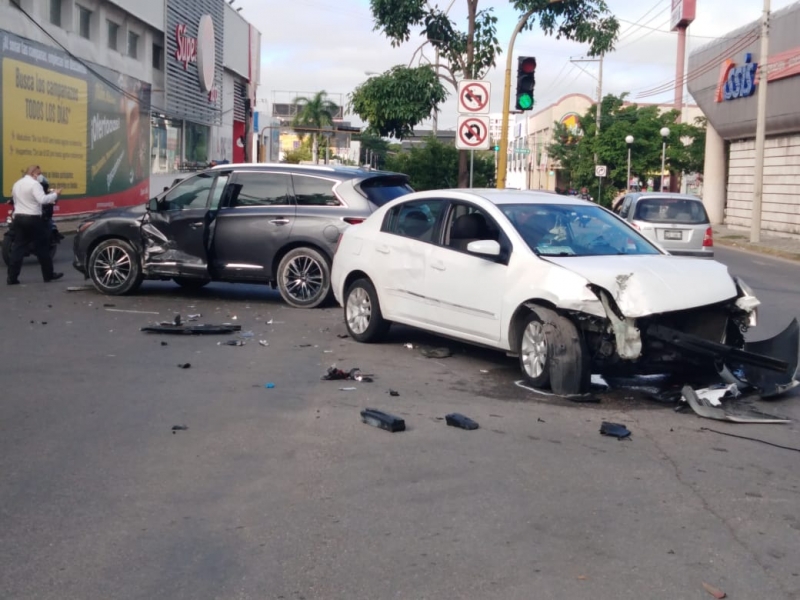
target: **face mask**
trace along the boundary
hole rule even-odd
[[[37,176],[37,181],[41,183],[44,183],[45,179],[43,175],[41,174]]]

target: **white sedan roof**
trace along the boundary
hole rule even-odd
[[[486,188],[478,188],[468,189],[458,188],[460,189],[439,190],[423,193],[427,195],[433,195],[456,198],[463,198],[467,196],[479,197],[496,205],[509,204],[548,204],[571,205],[597,205],[591,202],[583,200],[576,196],[566,196],[547,191],[533,190],[521,190]]]

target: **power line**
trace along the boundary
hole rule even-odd
[[[625,44],[615,49],[618,51],[631,46],[631,45],[635,44],[652,34],[650,31],[645,31],[642,35],[631,41],[629,41]],[[665,22],[661,23],[656,29],[660,31],[665,31],[660,28],[670,24],[670,19],[668,18]]]
[[[629,36],[640,27],[644,26],[640,24],[643,19],[654,10],[656,10],[663,2],[669,0],[658,0],[658,2],[652,7],[643,15],[635,22],[627,21],[623,19],[618,19],[619,21],[627,23],[632,26],[627,29],[620,37],[619,41]]]

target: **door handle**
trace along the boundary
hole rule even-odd
[[[441,261],[436,261],[431,263],[431,267],[434,269],[441,271],[445,271],[446,269],[445,264]]]
[[[389,247],[385,245],[381,245],[376,247],[376,251],[383,254],[389,254]]]
[[[205,223],[202,221],[198,222],[196,222],[189,225],[190,228],[195,229],[203,227]]]
[[[290,220],[285,218],[278,218],[268,221],[273,224],[279,225],[283,225],[287,224],[291,221]]]

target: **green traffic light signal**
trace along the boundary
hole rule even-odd
[[[517,102],[518,105],[521,110],[526,110],[531,109],[534,103],[533,99],[531,95],[526,93],[523,93],[518,97]]]
[[[516,102],[515,109],[523,111],[530,110],[534,104],[533,94],[535,87],[535,81],[536,59],[533,57],[518,57],[516,95]]]

